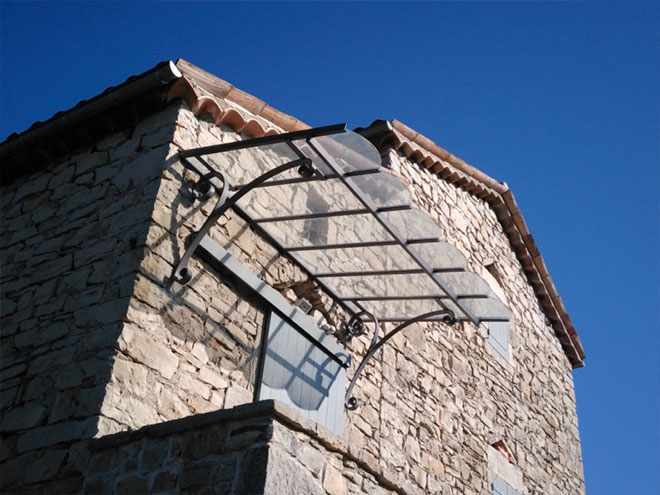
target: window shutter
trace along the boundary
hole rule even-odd
[[[508,330],[509,322],[488,322],[489,338],[489,342],[499,354],[508,360],[509,356],[508,347]]]
[[[512,487],[501,478],[495,474],[493,474],[492,479],[492,495],[520,495],[519,492]]]
[[[258,395],[258,400],[276,399],[299,411],[301,415],[322,425],[329,430],[341,435],[343,428],[343,420],[344,406],[343,399],[346,371],[310,340],[302,334],[292,325],[271,311],[268,322],[266,346]]]

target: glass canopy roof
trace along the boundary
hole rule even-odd
[[[222,174],[234,190],[244,191],[232,206],[284,253],[292,258],[320,285],[352,313],[368,311],[382,321],[405,321],[425,313],[447,309],[452,310],[457,320],[486,321],[509,321],[510,312],[491,290],[487,282],[477,275],[466,270],[467,261],[459,250],[441,239],[441,230],[429,214],[412,206],[412,197],[406,186],[382,167],[379,153],[370,142],[358,134],[333,127],[319,129],[323,135],[301,132],[224,144],[181,152],[187,165],[199,170],[197,164]],[[257,179],[273,169],[302,159],[313,166],[313,171],[292,167],[262,182]]]

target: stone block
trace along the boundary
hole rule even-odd
[[[122,394],[116,388],[110,387],[105,398],[100,411],[103,416],[114,420],[121,424],[127,425],[133,427],[139,427],[155,423],[160,421],[159,412],[154,405],[142,399],[138,399],[126,393]]]
[[[227,410],[228,409],[238,405],[249,403],[253,401],[253,393],[240,386],[231,386],[226,390],[224,406]]]
[[[27,363],[19,363],[15,365],[7,367],[0,372],[0,381],[5,381],[17,376],[22,375],[25,371],[27,367]]]
[[[147,381],[148,369],[139,364],[118,357],[114,363],[113,372],[113,379],[124,386],[128,390],[138,396],[144,396],[148,393],[147,386]]]
[[[214,485],[220,483],[230,481],[233,477],[235,469],[235,465],[232,461],[212,460],[201,460],[190,463],[181,473],[179,477],[179,488],[184,492],[194,492],[203,487]]]
[[[217,389],[224,389],[228,387],[229,383],[225,377],[220,374],[213,371],[207,367],[204,367],[199,370],[197,377],[202,381],[211,385]]]
[[[47,447],[61,443],[79,439],[92,437],[96,431],[97,418],[91,417],[81,421],[73,421],[40,427],[32,429],[23,434],[18,440],[17,445],[17,451],[21,453],[40,448]]]
[[[35,427],[42,421],[45,416],[45,407],[35,401],[27,403],[21,407],[13,409],[2,416],[2,432],[11,432]]]
[[[152,339],[137,327],[127,324],[124,327],[119,343],[120,350],[131,357],[135,360],[142,363],[158,372],[166,379],[170,380],[178,368],[179,358],[164,345]]]
[[[135,186],[145,184],[159,177],[160,174],[164,167],[169,145],[164,145],[141,153],[137,155],[120,168],[114,177],[112,183],[121,190],[126,190]],[[137,145],[133,140],[125,142],[122,146],[130,149],[132,145],[134,150]],[[119,148],[112,154],[119,153]]]
[[[42,173],[41,175],[26,182],[17,189],[14,195],[13,200],[14,203],[19,203],[22,199],[45,190],[49,182],[52,178],[51,174]]]
[[[209,358],[207,349],[205,345],[199,342],[195,342],[193,345],[191,350],[192,354],[204,364],[208,363]]]
[[[175,492],[175,488],[177,480],[177,476],[174,472],[168,471],[160,471],[155,477],[153,482],[152,491],[155,494],[167,493],[171,493]]]
[[[119,480],[116,485],[114,493],[116,495],[135,495],[148,494],[149,492],[148,478],[133,474]]]
[[[263,495],[299,494],[312,495],[326,495],[325,491],[321,486],[318,480],[313,477],[307,470],[301,469],[298,463],[280,448],[275,447],[271,447],[268,456],[268,462],[266,472],[266,478],[263,489]],[[288,473],[285,477],[280,473]]]
[[[167,389],[163,389],[158,398],[158,412],[164,417],[168,419],[181,418],[189,415],[190,412],[186,404],[174,393]]]
[[[43,455],[37,458],[30,463],[25,471],[24,480],[24,484],[29,484],[52,479],[59,471],[68,453],[68,451],[64,449],[58,450],[49,450],[43,453]]]
[[[168,454],[168,443],[164,440],[158,440],[154,441],[150,441],[143,447],[140,459],[140,473],[151,473],[156,471],[163,466]]]
[[[329,495],[346,495],[347,491],[346,486],[346,481],[339,470],[336,469],[329,464],[326,464],[323,476],[323,487]]]
[[[325,464],[325,458],[323,453],[317,449],[307,444],[298,449],[297,456],[299,461],[313,473],[316,477],[320,477],[323,471]]]
[[[179,373],[178,388],[182,389],[189,392],[196,394],[205,399],[209,399],[211,395],[211,391],[208,385],[205,384],[200,381],[193,378],[189,374]]]

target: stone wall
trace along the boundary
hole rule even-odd
[[[468,259],[468,269],[489,278],[484,264],[495,263],[503,294],[513,311],[514,319],[510,330],[511,356],[507,362],[487,343],[487,329],[461,322],[451,327],[439,324],[420,324],[398,336],[370,365],[355,391],[363,405],[357,412],[348,412],[344,438],[363,451],[372,462],[393,473],[397,483],[411,493],[486,493],[490,485],[487,456],[490,445],[502,438],[507,441],[522,472],[528,493],[583,493],[582,467],[571,371],[560,345],[552,330],[495,214],[486,203],[441,180],[394,152],[384,158],[388,165],[409,187],[419,207],[429,212],[444,232],[447,241],[460,249]],[[232,218],[211,234],[220,242],[230,246],[236,256],[272,285],[305,277],[282,259],[237,219]],[[236,139],[232,130],[196,120],[184,108],[175,142],[183,148],[201,146]],[[349,378],[365,350],[370,336],[366,335],[350,344],[354,359]],[[200,277],[217,277],[197,263],[196,270]],[[235,219],[237,223],[233,241],[226,229]],[[197,291],[209,307],[208,292]],[[187,290],[196,291],[194,282]]]
[[[387,475],[351,452],[347,444],[282,404],[271,401],[264,401],[150,426],[131,432],[115,434],[91,441],[87,446],[89,459],[80,491],[93,494],[184,493],[208,493],[246,495],[278,495],[287,494],[332,495],[405,493]],[[44,483],[38,488],[47,489],[49,485]]]
[[[398,482],[418,493],[488,493],[490,489],[487,456],[490,445],[503,438],[508,444],[523,475],[526,493],[560,494],[584,492],[580,447],[572,377],[569,364],[550,325],[546,324],[544,315],[500,224],[487,204],[436,177],[391,151],[385,162],[408,184],[420,207],[428,211],[442,229],[448,242],[459,248],[468,259],[468,270],[488,277],[483,265],[495,262],[504,294],[513,313],[510,335],[512,354],[507,362],[487,343],[487,330],[466,322],[450,326],[439,324],[419,324],[398,335],[373,362],[356,395],[363,399],[363,406],[354,413],[349,413],[345,437],[399,476]]]
[[[188,186],[199,177],[186,169],[175,159],[163,170],[147,236],[146,246],[118,346],[119,350],[101,412],[115,421],[105,433],[136,428],[157,422],[239,405],[253,400],[257,356],[262,335],[263,311],[234,285],[194,256],[188,266],[194,275],[187,285],[169,284],[174,268],[185,251],[186,241],[204,222],[214,203],[214,198],[204,203],[189,201]],[[211,236],[255,272],[272,284],[279,280],[303,278],[292,264],[280,258],[275,249],[252,232],[239,217],[229,211],[210,232]],[[221,129],[195,118],[189,110],[182,108],[179,112],[173,143],[177,151],[216,143],[223,138],[235,140],[238,136],[228,128]]]
[[[196,118],[186,106],[174,105],[138,127],[131,137],[116,135],[44,173],[22,179],[3,194],[3,324],[3,431],[9,448],[3,450],[3,472],[17,473],[9,483],[36,483],[54,477],[61,483],[94,483],[93,477],[79,478],[85,443],[71,445],[81,437],[100,436],[252,402],[264,310],[229,281],[194,256],[189,265],[194,274],[188,285],[168,284],[174,267],[184,252],[186,239],[201,226],[214,204],[192,202],[186,194],[188,182],[198,180],[175,156],[178,151],[241,138],[232,128]],[[396,337],[370,363],[353,393],[363,403],[357,411],[348,412],[343,440],[326,435],[318,445],[303,438],[306,426],[292,433],[275,426],[270,449],[275,467],[291,472],[305,464],[313,493],[378,493],[392,489],[404,493],[488,493],[490,489],[488,454],[491,444],[503,438],[514,455],[528,493],[559,494],[584,492],[572,377],[566,359],[490,206],[425,171],[392,151],[384,161],[408,185],[419,207],[430,212],[450,242],[468,257],[470,270],[487,276],[483,265],[495,261],[505,296],[514,314],[509,362],[489,347],[486,330],[470,324],[419,324]],[[211,230],[210,236],[267,282],[294,300],[305,275],[231,212]],[[120,469],[127,479],[155,490],[156,474],[143,474],[144,443]],[[352,375],[370,337],[366,335],[351,342]],[[314,318],[325,322],[328,296],[316,290]],[[304,455],[308,448],[292,449],[300,443],[321,454]]]
[[[107,428],[107,421],[100,413],[114,358],[114,350],[133,289],[160,180],[159,175],[169,156],[176,106],[142,122],[129,131],[116,133],[44,170],[27,175],[2,189],[2,212],[0,226],[3,250],[1,255],[2,315],[1,349],[2,357],[2,486],[35,482],[54,475],[61,468],[66,469],[69,445],[81,438],[90,437]]]

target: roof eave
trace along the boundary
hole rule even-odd
[[[107,89],[100,94],[90,99],[82,101],[70,109],[56,114],[44,122],[37,122],[25,131],[10,135],[4,142],[0,143],[0,160],[3,164],[1,171],[3,180],[8,176],[12,176],[11,172],[5,164],[25,151],[33,148],[37,148],[46,142],[57,137],[63,131],[76,127],[97,116],[109,110],[162,86],[166,86],[183,75],[172,61],[166,61],[158,64],[151,69],[141,74],[129,77],[124,83]]]

